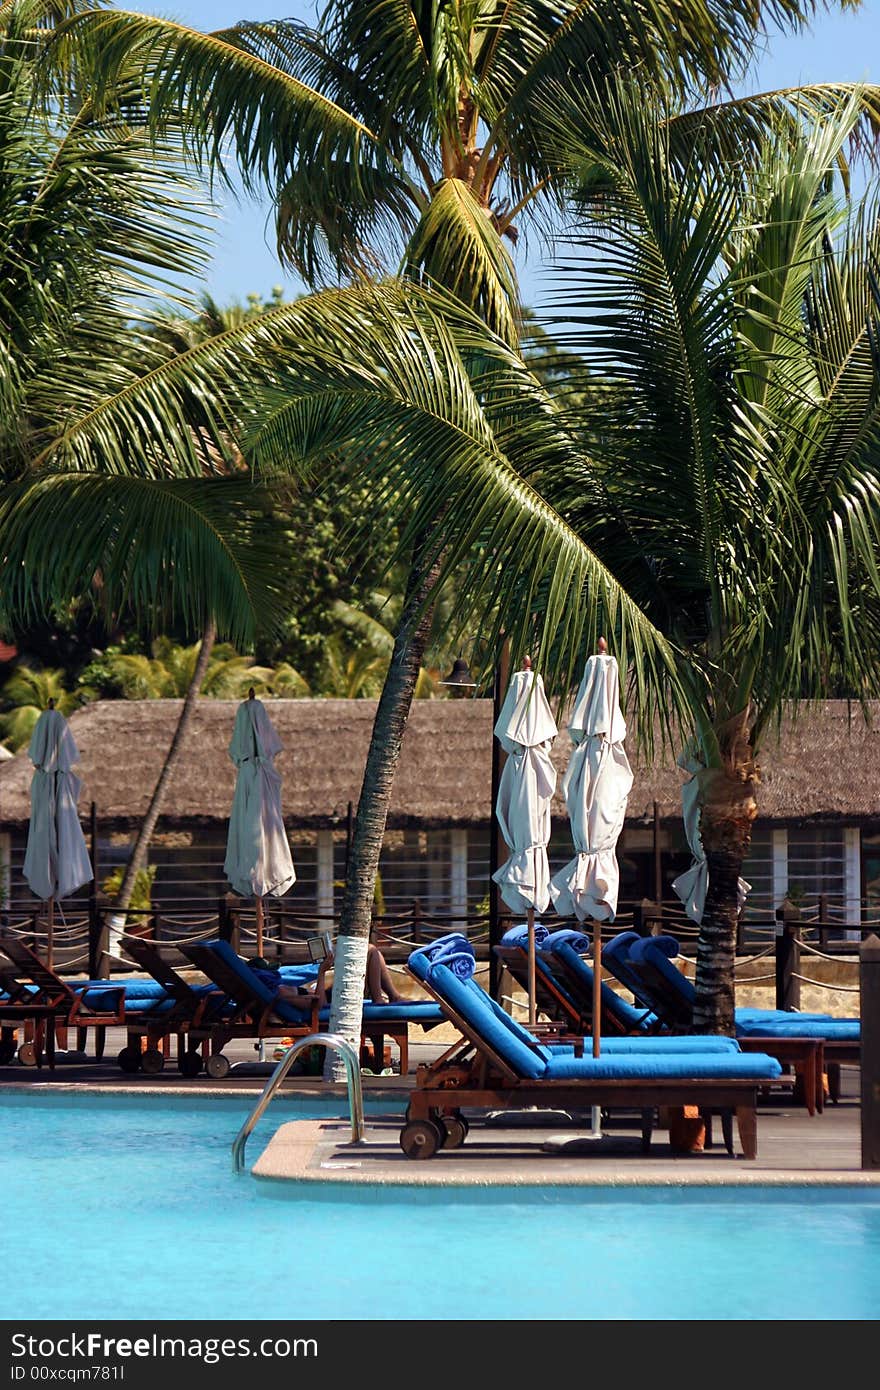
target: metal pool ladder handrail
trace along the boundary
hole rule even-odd
[[[232,1153],[234,1172],[241,1173],[244,1169],[244,1152],[247,1139],[264,1112],[297,1056],[308,1047],[318,1046],[341,1053],[345,1065],[353,1144],[365,1143],[363,1099],[359,1060],[353,1047],[341,1034],[310,1034],[289,1047],[268,1080],[259,1100],[233,1142]]]

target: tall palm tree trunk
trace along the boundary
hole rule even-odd
[[[697,946],[693,1032],[733,1036],[735,1032],[735,959],[739,910],[739,879],[751,842],[751,827],[756,811],[753,777],[749,776],[731,777],[727,772],[715,774],[715,785],[701,808],[700,832],[708,871],[708,886]]]
[[[437,582],[441,561],[425,565],[418,556],[422,548],[417,545],[409,578],[404,610],[373,725],[351,843],[340,925],[335,947],[333,984],[329,1030],[340,1034],[357,1050],[361,1034],[365,976],[375,887],[393,783],[411,705],[431,626],[432,613],[430,599]],[[340,1056],[328,1052],[324,1077],[334,1080],[344,1080],[344,1065]]]
[[[130,904],[138,872],[144,865],[152,835],[162,810],[171,776],[179,760],[191,721],[197,697],[206,673],[216,637],[216,628],[213,619],[209,619],[206,623],[194,672],[168,752],[134,845],[109,921],[109,954],[118,956],[120,935],[124,930],[127,910]]]

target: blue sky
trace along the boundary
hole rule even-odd
[[[795,36],[769,35],[763,52],[757,55],[748,89],[757,91],[809,82],[880,80],[876,55],[880,34],[880,0],[864,0],[858,12],[831,10],[816,17],[810,32]],[[253,291],[268,297],[273,285],[282,285],[289,296],[303,288],[296,279],[281,272],[271,244],[271,228],[266,229],[266,208],[229,199],[222,210],[223,220],[218,231],[216,253],[207,280],[210,291],[219,302],[242,301]],[[261,0],[181,0],[175,5],[123,4],[119,6],[167,16],[202,30],[217,29],[241,20],[283,16],[313,20],[318,9],[308,0]],[[525,302],[540,308],[544,284],[537,246],[520,258],[519,267]]]

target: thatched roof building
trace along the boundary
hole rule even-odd
[[[785,720],[780,741],[770,734],[761,753],[760,817],[780,822],[840,820],[853,824],[880,817],[880,701],[872,712],[875,721],[867,726],[859,709],[838,700],[799,708],[798,717]],[[410,716],[393,793],[389,828],[478,825],[489,820],[493,711],[491,700],[415,700]],[[349,801],[356,807],[376,706],[372,700],[302,700],[271,700],[271,713],[285,747],[277,763],[283,778],[285,815],[289,826],[329,828],[344,822]],[[119,701],[90,703],[72,715],[70,723],[81,754],[81,811],[84,816],[94,800],[101,821],[129,827],[142,818],[172,737],[182,704],[181,700]],[[236,707],[233,701],[200,699],[182,761],[174,775],[162,820],[169,826],[227,821],[234,783],[234,768],[226,754]],[[670,752],[646,763],[630,738],[627,748],[636,773],[628,808],[628,822],[650,822],[656,800],[660,817],[679,819],[681,775]],[[28,822],[31,767],[25,751],[0,764],[0,827],[10,829]],[[556,741],[553,758],[562,772],[571,747],[564,730]],[[560,788],[554,809],[561,819],[566,815]]]

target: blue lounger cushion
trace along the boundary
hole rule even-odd
[[[860,1021],[856,1019],[773,1009],[748,1008],[735,1010],[734,1017],[737,1036],[813,1037],[833,1041],[860,1042]],[[672,961],[678,950],[678,943],[671,937],[636,938],[636,943],[630,945],[629,956],[636,961],[648,961],[691,1007],[697,997],[693,983]]]
[[[727,1052],[662,1054],[642,1053],[627,1055],[614,1054],[600,1057],[552,1057],[544,1074],[547,1080],[577,1079],[646,1080],[664,1079],[713,1080],[748,1078],[758,1081],[771,1080],[781,1075],[782,1069],[778,1061],[762,1053]]]
[[[493,1013],[489,998],[472,979],[462,981],[441,963],[434,965],[421,953],[413,952],[409,959],[410,968],[418,979],[437,988],[437,992],[468,1022],[476,1018],[481,1036],[508,1064],[519,1076],[537,1079],[546,1070],[547,1058],[539,1053],[536,1046],[537,1040],[530,1035],[531,1043],[523,1041],[519,1025],[507,1026],[515,1022],[504,1015],[504,1022]],[[484,1007],[471,990],[480,990],[487,1002]]]
[[[110,989],[123,992],[126,1000],[145,999],[159,999],[167,997],[167,992],[159,982],[151,978],[129,978],[123,980],[110,978],[102,979],[73,980],[69,982],[71,988],[78,992],[89,990]]]
[[[635,1054],[654,1053],[661,1055],[695,1052],[740,1052],[736,1039],[721,1035],[694,1034],[684,1035],[650,1035],[600,1037],[600,1054]],[[559,1055],[572,1051],[572,1045],[567,1043],[550,1043],[549,1050],[552,1055]],[[588,1035],[583,1038],[584,1053],[591,1052],[593,1039]]]
[[[483,1042],[493,1050],[523,1079],[677,1079],[709,1079],[740,1078],[770,1080],[781,1074],[781,1065],[774,1059],[761,1053],[744,1054],[735,1049],[722,1051],[657,1054],[610,1055],[596,1059],[552,1052],[507,1015],[473,980],[461,981],[440,963],[414,962],[411,956],[410,962],[415,974],[437,992]]]
[[[363,1023],[396,1022],[402,1021],[432,1025],[443,1021],[444,1015],[439,1005],[430,1000],[416,1000],[403,1002],[376,1004],[369,1000],[364,1000],[362,1016]],[[324,1022],[330,1018],[330,1006],[325,1006],[319,1012],[319,1019]]]
[[[621,984],[632,993],[636,1002],[643,1002],[639,978],[628,965],[628,955],[631,946],[642,939],[637,932],[629,930],[617,934],[609,941],[603,944],[602,959],[604,964]]]
[[[642,1007],[636,1007],[625,1000],[603,981],[601,987],[602,1007],[623,1027],[629,1031],[646,1030],[656,1025],[656,1016]],[[569,941],[561,940],[551,952],[564,961],[572,974],[582,981],[584,991],[592,998],[594,975],[591,965],[587,963]]]

